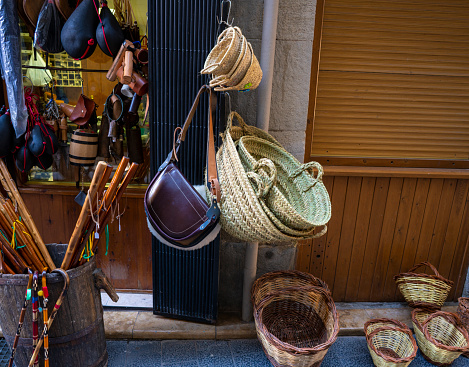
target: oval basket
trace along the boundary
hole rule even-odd
[[[244,133],[263,137],[270,137],[268,141],[276,141],[269,134],[253,127],[248,127],[237,113],[233,112],[228,117],[227,127],[223,136],[223,143],[217,154],[217,162],[221,195],[220,206],[221,214],[220,221],[223,228],[231,235],[245,241],[267,242],[272,244],[296,241],[300,239],[315,238],[325,234],[325,228],[319,233],[310,230],[304,231],[296,231],[293,235],[282,232],[264,210],[265,204],[256,194],[251,182],[256,176],[252,174],[248,176],[241,162],[235,143],[232,138],[231,133],[233,119],[235,116],[243,127],[233,129],[234,136],[239,139]],[[273,163],[267,159],[263,159],[262,164],[275,170]]]
[[[433,312],[430,310],[415,308],[412,313],[412,319],[415,334],[418,344],[423,356],[431,363],[441,366],[449,365],[463,353],[468,351],[469,343],[469,336],[459,318],[456,314],[442,311]]]
[[[275,367],[292,366],[319,366],[331,345],[336,341],[339,330],[339,319],[335,305],[329,292],[321,287],[296,287],[292,288],[286,288],[271,294],[262,300],[254,309],[254,313],[257,335],[269,360]]]
[[[412,362],[416,355],[417,351],[417,346],[410,330],[406,325],[399,321],[395,320],[382,318],[370,320],[365,324],[364,329],[369,350],[375,366],[380,367],[406,367]]]
[[[303,287],[308,287],[315,286],[323,288],[330,293],[328,285],[322,280],[316,277],[311,274],[295,270],[289,271],[277,271],[264,274],[255,281],[251,289],[251,298],[254,308],[258,306],[260,302],[270,294],[280,291],[286,288]]]
[[[396,275],[394,279],[400,291],[411,308],[412,307],[423,307],[435,309],[440,309],[443,305],[451,289],[453,282],[441,276],[435,267],[428,262],[423,262],[416,265],[407,272]],[[422,273],[415,273],[414,271],[423,266],[428,266],[434,273],[434,275],[430,275]]]
[[[469,331],[469,298],[467,297],[460,297],[458,300],[458,306],[457,313],[460,318],[462,323],[465,328],[465,329]],[[469,351],[462,354],[465,355],[463,356],[469,357]]]

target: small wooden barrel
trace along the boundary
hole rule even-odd
[[[98,134],[92,130],[86,129],[78,129],[73,132],[71,139],[70,148],[69,152],[70,164],[74,165],[83,166],[93,166],[97,156],[98,148]]]
[[[96,264],[94,259],[80,267],[67,271],[70,278],[70,285],[62,305],[58,312],[49,332],[49,349],[50,367],[102,367],[107,366],[108,360],[105,337],[102,306],[100,292],[96,287],[93,273],[96,269]],[[24,297],[28,281],[28,275],[10,275],[0,274],[0,323],[5,339],[11,348],[16,333],[20,312],[24,301]],[[32,354],[32,308],[30,303],[27,310],[22,332],[15,358],[15,366],[20,367],[27,367]],[[63,278],[58,274],[52,273],[47,275],[47,284],[49,291],[49,297],[48,310],[50,315],[63,287]],[[39,314],[39,335],[42,331],[42,314]],[[43,351],[40,355],[40,365],[43,365]]]

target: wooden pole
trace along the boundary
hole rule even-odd
[[[73,232],[69,242],[67,250],[63,261],[61,267],[64,270],[68,270],[70,267],[75,252],[80,240],[82,231],[87,219],[88,215],[90,215],[90,200],[95,196],[98,185],[106,169],[107,165],[104,161],[100,161],[96,167],[90,187],[86,196],[85,201]]]
[[[0,170],[2,183],[7,191],[12,201],[16,202],[18,207],[19,212],[34,241],[37,245],[46,263],[50,270],[54,270],[56,268],[42,239],[32,217],[23,200],[13,180],[10,175],[6,166],[4,162],[0,158]]]

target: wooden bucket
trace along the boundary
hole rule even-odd
[[[92,130],[86,129],[78,129],[73,132],[71,139],[69,154],[70,164],[80,166],[92,166],[94,165],[98,150],[98,134]]]
[[[99,274],[94,258],[85,264],[77,268],[67,271],[70,278],[70,285],[67,293],[49,332],[49,349],[50,367],[107,367],[108,357],[106,346],[100,290],[95,285],[95,279]],[[11,349],[17,328],[20,314],[28,281],[28,275],[10,275],[0,274],[0,324],[5,338]],[[16,367],[27,367],[32,354],[32,310],[31,303],[29,303],[15,358]],[[63,287],[63,277],[55,273],[47,274],[47,285],[49,292],[48,310],[50,315]],[[42,331],[42,314],[39,314],[39,336]],[[43,350],[40,354],[40,365],[43,365]],[[41,284],[39,276],[39,290]],[[60,264],[61,260],[55,262]]]

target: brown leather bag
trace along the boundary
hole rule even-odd
[[[95,111],[97,106],[95,102],[91,99],[81,94],[75,107],[69,118],[74,123],[80,126],[82,126],[88,123],[92,115]]]
[[[218,204],[220,196],[216,163],[212,116],[217,103],[215,95],[206,84],[199,91],[183,127],[178,127],[175,131],[172,151],[150,184],[146,192],[144,202],[149,227],[152,234],[161,242],[169,246],[186,250],[193,250],[198,249],[208,244],[215,239],[220,230],[219,218],[220,212]],[[209,93],[210,108],[209,110],[207,182],[207,187],[212,196],[210,206],[206,201],[188,181],[179,170],[176,165],[178,148],[183,141],[196,110],[200,97],[205,92]]]

